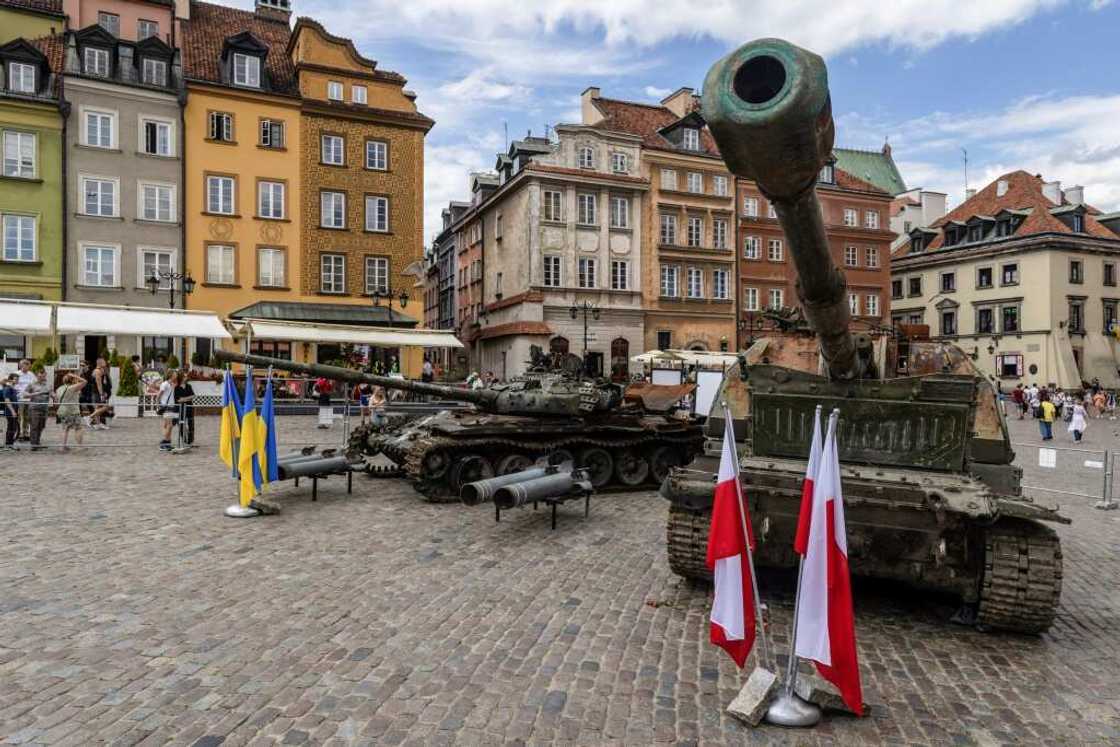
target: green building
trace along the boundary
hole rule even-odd
[[[35,39],[63,33],[67,26],[61,0],[0,0],[0,45],[18,38]]]

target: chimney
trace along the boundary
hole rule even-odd
[[[997,182],[997,197],[1002,197],[1007,193],[1009,186],[1008,179],[999,179]]]
[[[256,0],[255,11],[255,15],[260,18],[281,22],[286,24],[289,23],[291,12],[291,0]]]
[[[1057,181],[1048,182],[1044,181],[1042,187],[1042,195],[1055,204],[1061,204],[1062,200],[1061,182],[1056,180]]]
[[[175,16],[176,20],[190,20],[190,0],[174,0]]]
[[[974,188],[967,188],[965,191],[965,199],[966,201],[970,199],[975,195],[977,190]]]
[[[581,120],[583,125],[594,125],[599,123],[604,118],[602,114],[594,104],[594,100],[600,99],[600,88],[596,86],[590,86],[582,92],[580,99],[581,103]]]
[[[683,87],[678,89],[660,102],[663,106],[667,108],[678,118],[683,118],[694,110],[694,101],[695,97],[693,88],[688,87]]]
[[[1080,205],[1084,203],[1084,186],[1078,185],[1064,190],[1063,194],[1065,201],[1072,205]]]

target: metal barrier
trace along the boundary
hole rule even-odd
[[[1035,491],[1095,500],[1095,507],[1107,510],[1116,508],[1117,504],[1113,496],[1114,480],[1115,453],[1107,449],[1091,449],[1042,443],[1011,442],[1017,453],[1016,461],[1024,470],[1024,480],[1022,487],[1024,491]],[[1053,470],[1056,474],[1075,475],[1088,470],[1101,470],[1100,490],[1089,493],[1065,488],[1048,487],[1037,484],[1035,479],[1047,473],[1042,471]],[[1032,450],[1030,459],[1026,459],[1026,449]],[[1066,480],[1063,484],[1068,486],[1070,481]]]

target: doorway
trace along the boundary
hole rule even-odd
[[[95,365],[97,360],[103,351],[107,350],[107,337],[98,335],[85,335],[84,340],[83,358],[92,366]]]
[[[588,352],[585,357],[585,370],[589,376],[597,377],[601,377],[603,373],[604,356],[602,352]]]

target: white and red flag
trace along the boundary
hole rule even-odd
[[[712,643],[725,649],[739,667],[743,667],[754,643],[756,632],[754,592],[748,552],[754,548],[753,533],[742,492],[732,421],[729,412],[725,417],[725,432],[717,483],[715,489],[706,560],[708,568],[713,571],[715,591],[710,617],[710,639]]]
[[[862,716],[863,706],[858,664],[842,493],[836,436],[837,414],[835,410],[830,418],[814,486],[802,581],[799,593],[798,614],[795,650],[797,656],[814,661],[821,675],[837,687],[845,703],[855,713]]]
[[[814,415],[814,427],[806,474],[804,480],[797,528],[794,543],[794,550],[804,557],[808,546],[810,522],[814,487],[821,459],[822,445],[821,440],[820,419],[821,407],[817,405]]]

